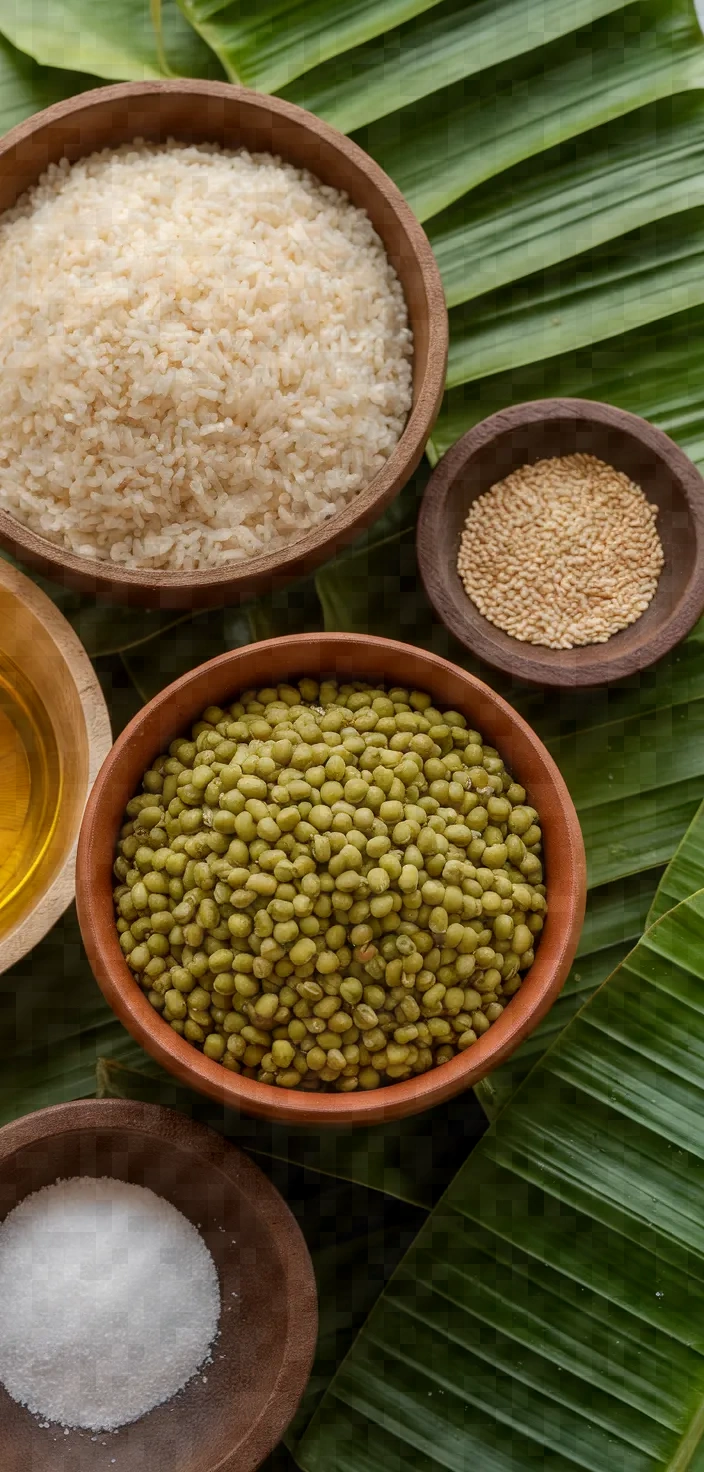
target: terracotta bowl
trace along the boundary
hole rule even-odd
[[[169,1201],[200,1229],[218,1268],[222,1295],[221,1334],[215,1344],[212,1363],[177,1397],[112,1435],[44,1427],[0,1386],[0,1464],[4,1472],[187,1472],[253,1472],[277,1443],[295,1411],[308,1380],[317,1334],[317,1300],[312,1264],[300,1230],[281,1196],[249,1158],[215,1133],[166,1108],[123,1101],[81,1101],[41,1110],[0,1129],[0,1220],[31,1193],[62,1178],[107,1176],[149,1188]]]
[[[86,797],[112,741],[107,709],[96,674],[75,632],[50,599],[20,572],[0,558],[0,973],[16,962],[44,936],[74,898],[76,845]]]
[[[368,214],[398,274],[405,294],[414,341],[412,409],[402,436],[380,472],[345,509],[286,548],[206,572],[122,571],[113,564],[77,556],[26,529],[9,514],[0,510],[0,541],[18,557],[50,577],[83,591],[101,592],[125,603],[176,608],[214,605],[249,597],[270,587],[273,579],[285,581],[308,572],[377,517],[407,481],[421,459],[444,389],[448,336],[447,314],[439,271],[426,235],[396,186],[362,149],[336,130],[294,104],[226,83],[183,80],[118,84],[86,92],[46,109],[11,130],[0,143],[0,212],[10,207],[50,164],[65,157],[73,161],[92,152],[136,139],[216,142],[224,147],[273,152],[296,166],[309,168],[323,182],[341,189]]]
[[[146,1050],[182,1081],[220,1101],[256,1115],[301,1124],[371,1124],[419,1112],[465,1089],[507,1058],[547,1012],[562,987],[577,948],[585,904],[585,856],[578,820],[563,778],[540,740],[510,706],[483,683],[437,656],[397,642],[368,636],[325,634],[271,640],[226,653],[192,671],[155,697],[121,734],[96,780],[82,827],[77,866],[77,906],[82,935],[93,971],[111,1007]],[[477,1043],[448,1063],[422,1075],[372,1091],[353,1093],[303,1093],[267,1085],[230,1073],[177,1035],[152,1007],[131,974],[119,947],[112,902],[114,850],[127,801],[134,795],[150,762],[194,722],[208,704],[231,701],[241,689],[322,673],[337,674],[341,679],[360,678],[429,691],[438,705],[459,710],[495,745],[541,815],[548,891],[548,917],[530,974],[501,1017]]]
[[[441,620],[465,647],[491,666],[520,679],[551,687],[597,686],[632,675],[663,656],[688,633],[704,609],[704,480],[687,456],[669,437],[640,417],[608,405],[576,399],[548,399],[519,405],[496,413],[463,436],[444,456],[427,485],[417,527],[418,562],[427,594]],[[570,650],[551,650],[519,641],[493,626],[466,595],[456,567],[460,538],[471,502],[524,463],[577,452],[592,454],[630,476],[661,511],[656,524],[666,559],[654,599],[639,620],[604,643]]]

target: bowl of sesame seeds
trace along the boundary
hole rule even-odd
[[[609,405],[575,399],[548,399],[517,405],[492,415],[463,436],[444,457],[429,480],[418,521],[417,544],[419,566],[428,597],[441,620],[466,648],[493,667],[518,678],[549,687],[597,686],[634,674],[662,657],[687,634],[704,609],[704,480],[693,463],[668,436],[642,418]]]

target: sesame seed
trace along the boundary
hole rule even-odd
[[[655,594],[665,558],[656,527],[658,507],[648,502],[641,488],[625,475],[592,455],[576,454],[524,465],[476,499],[471,506],[460,541],[457,569],[468,597],[487,620],[519,641],[559,650],[603,642],[641,617]]]

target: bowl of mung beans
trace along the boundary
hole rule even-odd
[[[305,1124],[369,1123],[419,1112],[470,1086],[508,1057],[551,1007],[570,969],[583,920],[586,886],[584,849],[577,816],[559,771],[535,733],[500,696],[473,676],[428,652],[369,635],[315,634],[267,641],[223,654],[179,679],[147,704],[117,740],[96,781],[83,822],[77,862],[77,905],[83,940],[96,978],[113,1010],[148,1052],[180,1080],[217,1100],[256,1115]]]

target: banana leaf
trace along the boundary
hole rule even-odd
[[[220,59],[229,79],[265,91],[275,91],[309,69],[387,31],[437,4],[439,0],[341,0],[333,7],[324,0],[232,0],[179,0],[183,13]]]
[[[260,1472],[295,1472],[296,1465],[291,1454],[285,1444],[282,1441],[261,1466]]]
[[[260,1158],[288,1162],[325,1177],[331,1177],[375,1191],[425,1210],[434,1204],[485,1129],[485,1111],[471,1093],[415,1118],[368,1128],[316,1129],[281,1125],[244,1116],[223,1108],[181,1086],[143,1054],[138,1058],[136,1054],[126,1062],[112,1055],[99,1058],[89,1092],[97,1092],[98,1097],[139,1099],[144,1102],[159,1102],[209,1126]]]
[[[0,35],[0,135],[39,110],[97,85],[96,79],[77,70],[63,70],[40,67],[31,58],[15,48],[5,36]]]
[[[704,892],[700,889],[656,921],[535,1068],[474,1151],[427,1222],[375,1307],[295,1452],[301,1472],[372,1472],[382,1464],[409,1472],[462,1472],[471,1463],[503,1472],[539,1467],[565,1472],[577,1466],[600,1472],[682,1472],[703,1466],[704,1292],[704,1144],[700,1077],[704,1051],[703,956]],[[680,862],[692,843],[701,854],[701,818],[681,845]]]
[[[647,926],[651,925],[663,914],[704,885],[704,807],[697,814],[667,868],[654,896],[647,918]]]
[[[183,18],[175,0],[152,1],[142,0],[57,0],[0,0],[0,30],[15,46],[46,66],[93,73],[98,78],[121,80],[144,80],[171,74],[190,76],[216,77],[224,75],[214,54]],[[61,95],[68,96],[82,89],[75,85]]]
[[[251,643],[254,638],[246,610],[237,606],[231,608],[211,610],[174,624],[157,638],[152,639],[124,653],[122,657],[127,671],[142,702],[146,702],[167,685],[196,666],[225,651]]]
[[[368,1313],[426,1217],[425,1211],[358,1186],[316,1177],[315,1172],[258,1158],[258,1162],[283,1194],[296,1215],[311,1252],[318,1287],[319,1333],[312,1373],[296,1417],[285,1436],[291,1448],[308,1423],[342,1358],[353,1342]]]
[[[84,953],[73,907],[29,955],[0,976],[0,1124],[48,1105],[96,1093],[96,1063],[104,1055],[123,1062],[139,1063],[144,1056],[102,999]]]
[[[141,708],[143,704],[127,671],[120,653],[93,658],[94,668],[109,710],[112,733],[115,739]]]
[[[447,380],[448,388],[557,356],[560,352],[618,336],[651,321],[700,305],[704,299],[704,208],[684,210],[630,232],[559,266],[454,309],[450,317],[451,334]]]
[[[346,133],[417,101],[436,90],[441,77],[444,87],[573,31],[603,15],[622,8],[629,0],[472,0],[449,0],[396,28],[317,67],[280,90],[282,96],[324,117]]]
[[[671,435],[699,466],[704,465],[704,385],[700,388],[699,345],[704,327],[704,311],[698,307],[611,340],[518,369],[462,386],[446,395],[432,438],[433,458],[444,453],[464,432],[487,416],[508,405],[532,399],[564,395],[610,402],[651,420]]]
[[[700,33],[690,0],[674,0],[666,6],[659,0],[644,0],[518,59],[481,72],[468,88],[463,81],[354,133],[355,138],[391,174],[422,221],[448,207],[463,194],[505,169],[634,109],[704,82],[704,56]]]
[[[624,233],[704,202],[702,117],[702,95],[697,89],[638,110],[535,157],[481,186],[427,223],[427,231],[441,271],[448,306],[454,306],[583,253],[586,241],[592,249]]]

